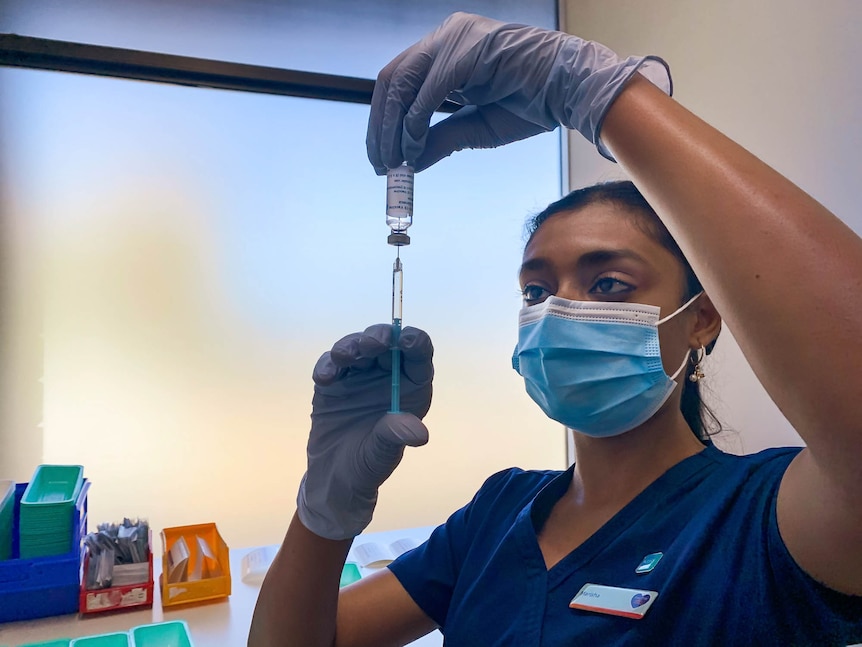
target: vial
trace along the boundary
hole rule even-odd
[[[412,225],[413,215],[413,203],[414,169],[405,163],[398,167],[387,171],[386,223],[392,231],[394,237],[407,239],[400,244],[410,243],[406,233],[407,229]]]

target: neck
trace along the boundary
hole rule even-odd
[[[677,405],[664,408],[643,425],[629,432],[611,438],[593,438],[574,432],[576,460],[572,492],[578,505],[593,508],[624,505],[670,468],[682,460],[703,450],[704,446],[694,435],[686,423]]]

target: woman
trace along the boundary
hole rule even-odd
[[[567,35],[456,13],[431,35],[396,58],[378,77],[369,126],[369,157],[379,173],[406,161],[421,170],[458,149],[499,146],[561,125],[579,130],[625,170],[649,205],[625,185],[587,190],[548,209],[526,247],[520,276],[525,300],[514,363],[530,394],[548,415],[574,428],[578,463],[565,473],[507,471],[491,477],[469,505],[457,512],[424,545],[377,574],[338,593],[338,580],[351,540],[370,520],[379,486],[397,465],[405,445],[421,445],[428,437],[420,419],[430,406],[431,344],[422,332],[407,328],[401,340],[405,414],[388,414],[388,326],[376,326],[340,341],[317,362],[308,469],[299,491],[297,513],[262,589],[251,631],[249,645],[402,645],[440,625],[450,645],[691,644],[845,644],[862,640],[862,376],[855,370],[861,347],[862,241],[832,214],[784,178],[670,99],[670,76],[662,62],[651,57],[621,60],[605,47]],[[716,340],[720,311],[766,390],[805,441],[807,449],[775,449],[744,458],[724,455],[693,432],[697,418],[683,402],[685,376],[700,377],[702,353]],[[429,129],[430,114],[449,95],[468,106]]]

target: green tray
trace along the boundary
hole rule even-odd
[[[131,630],[134,647],[193,647],[186,623],[182,621],[172,621],[135,627]]]
[[[79,465],[40,465],[36,470],[22,497],[22,506],[38,505],[40,506],[74,504],[83,482],[83,467]]]
[[[361,579],[362,576],[356,563],[352,562],[346,562],[343,568],[339,586],[340,588],[348,585]]]
[[[15,489],[13,484],[10,491],[8,488],[11,481],[0,481],[0,561],[10,559],[12,554],[13,524],[14,504],[15,500],[14,495]]]
[[[71,640],[70,647],[130,647],[130,638],[128,633],[111,633],[84,637]]]

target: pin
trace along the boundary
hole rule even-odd
[[[645,556],[635,570],[636,574],[645,574],[653,571],[664,555],[660,552],[656,552]]]

